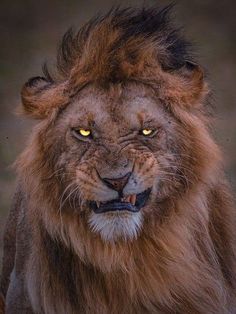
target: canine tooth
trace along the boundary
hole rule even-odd
[[[126,201],[130,203],[131,201],[131,196],[129,194],[126,199]]]
[[[136,195],[134,194],[130,196],[130,202],[134,205],[135,205],[136,199]]]
[[[96,201],[96,204],[99,209],[100,206],[100,202],[98,201]]]

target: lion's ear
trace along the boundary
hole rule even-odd
[[[191,61],[186,61],[185,65],[186,66],[182,67],[183,76],[184,75],[191,80],[193,84],[197,85],[200,89],[203,85],[204,77],[204,72],[203,68],[196,63],[195,63]]]
[[[185,66],[181,69],[181,73],[184,78],[186,86],[186,92],[189,98],[189,102],[190,106],[192,104],[201,102],[207,93],[208,91],[207,85],[205,81],[204,72],[203,68],[199,66],[199,65],[190,61],[185,62]]]
[[[23,114],[30,116],[36,119],[43,119],[49,116],[54,110],[60,109],[64,107],[68,102],[68,93],[65,92],[66,88],[66,83],[62,82],[63,83],[56,83],[47,79],[43,77],[34,77],[29,80],[23,87],[21,93]]]
[[[180,106],[186,109],[190,109],[195,107],[202,106],[205,97],[209,91],[207,83],[204,76],[204,72],[202,68],[198,65],[192,62],[187,61],[182,67],[175,72],[170,73],[168,72],[164,72],[163,79],[165,83],[165,88],[160,89],[160,93],[161,97],[167,101],[170,106],[174,107],[178,107]]]
[[[30,116],[37,119],[41,119],[45,117],[45,113],[42,107],[43,106],[42,102],[42,98],[44,98],[44,95],[46,91],[50,88],[52,82],[48,82],[45,77],[33,77],[26,82],[21,91],[21,96],[23,108],[23,114]]]

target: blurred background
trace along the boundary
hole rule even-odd
[[[20,102],[20,91],[23,84],[29,77],[42,75],[41,66],[45,61],[52,65],[55,61],[55,55],[58,44],[64,32],[71,26],[79,27],[89,18],[99,12],[104,12],[114,5],[129,5],[158,4],[162,6],[170,4],[171,0],[147,1],[127,1],[98,0],[94,1],[88,0],[84,1],[78,0],[39,0],[13,0],[9,1],[1,0],[0,5],[0,118],[0,259],[2,254],[2,240],[3,228],[7,213],[9,209],[15,185],[15,174],[11,166],[16,157],[23,149],[28,135],[30,134],[33,122],[14,115],[14,110]],[[200,62],[206,68],[214,95],[215,115],[216,119],[215,136],[222,148],[225,156],[225,166],[228,178],[235,193],[236,189],[236,89],[235,85],[236,69],[236,20],[235,15],[236,1],[230,0],[221,1],[209,0],[175,0],[176,5],[173,11],[173,17],[177,26],[183,26],[186,37],[193,42]]]

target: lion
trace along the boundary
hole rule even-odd
[[[169,16],[170,8],[128,8],[114,8],[106,14],[92,19],[77,32],[71,29],[64,36],[59,49],[57,60],[57,71],[52,75],[45,66],[44,76],[31,78],[22,88],[22,113],[39,121],[31,134],[27,146],[16,162],[18,183],[13,204],[5,230],[3,267],[1,283],[1,291],[7,314],[24,313],[69,314],[77,313],[114,314],[128,313],[195,314],[236,314],[236,213],[230,189],[224,175],[222,155],[211,134],[212,117],[209,108],[210,91],[203,68],[198,65],[189,51],[189,45],[171,23]]]

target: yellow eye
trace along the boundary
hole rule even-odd
[[[83,136],[83,137],[87,137],[91,135],[91,131],[89,130],[83,129],[79,129],[79,134]]]
[[[144,136],[148,136],[152,134],[153,132],[153,130],[151,129],[144,129],[143,128],[142,133]]]

